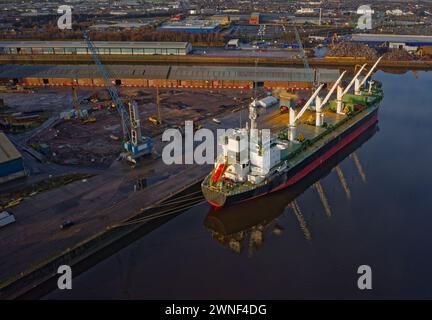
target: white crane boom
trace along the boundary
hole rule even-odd
[[[355,82],[356,80],[359,76],[363,70],[366,66],[368,64],[364,64],[357,73],[354,77],[349,84],[342,93],[342,96],[346,94]]]
[[[382,55],[375,63],[361,82],[359,87],[360,87],[366,82],[367,78],[369,78],[376,67],[383,57]]]
[[[321,84],[316,90],[314,93],[309,99],[297,115],[294,120],[294,123],[301,117],[312,102],[318,94],[324,85],[325,84]]]
[[[343,72],[334,84],[331,89],[328,93],[327,95],[321,103],[321,109],[323,108],[328,101],[335,90],[341,81],[346,72],[347,71],[343,71]]]

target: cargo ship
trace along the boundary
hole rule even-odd
[[[382,83],[371,79],[371,75],[381,59],[380,57],[364,77],[360,76],[367,64],[364,64],[345,88],[342,87],[342,79],[347,72],[343,72],[323,99],[319,94],[323,88],[321,84],[304,104],[299,104],[295,96],[286,92],[280,92],[280,110],[289,112],[287,128],[271,134],[268,130],[257,128],[257,104],[254,100],[249,107],[249,122],[246,127],[228,131],[219,140],[222,152],[218,155],[213,169],[201,184],[203,194],[207,201],[215,207],[227,206],[265,195],[292,186],[310,173],[377,123],[379,105],[383,97]],[[329,99],[336,90],[336,100]],[[348,92],[354,85],[354,93]]]
[[[372,139],[378,130],[378,123],[369,128],[352,142],[334,155],[299,182],[277,193],[255,199],[248,202],[244,202],[234,206],[228,206],[221,209],[219,208],[210,207],[207,215],[203,223],[206,229],[209,230],[217,241],[222,240],[227,244],[231,239],[243,236],[247,232],[267,225],[276,220],[297,198],[309,188],[320,182],[336,168],[344,160],[351,161],[350,156],[357,157],[357,151],[371,139]],[[324,205],[322,214],[331,217],[325,211]],[[328,210],[332,210],[331,203]],[[326,202],[331,200],[326,198]]]

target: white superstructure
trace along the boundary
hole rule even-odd
[[[217,180],[224,178],[237,182],[249,182],[253,184],[257,184],[264,180],[269,173],[280,164],[283,151],[288,148],[287,144],[272,138],[269,130],[264,130],[243,128],[229,131],[226,135],[222,136],[219,142],[222,150],[215,165],[215,172],[218,172]],[[251,127],[254,127],[254,117],[251,117]],[[251,109],[254,110],[254,104],[252,103]]]

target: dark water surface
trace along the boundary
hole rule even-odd
[[[379,123],[325,167],[298,186],[239,206],[213,212],[207,204],[202,204],[175,218],[74,279],[72,291],[52,292],[47,298],[126,298],[161,299],[182,298],[186,299],[247,298],[265,299],[302,298],[432,298],[432,73],[420,72],[416,75],[410,72],[400,75],[379,72],[374,77],[383,82],[385,96],[379,112]],[[360,291],[357,286],[357,267],[368,264],[372,269],[372,290]],[[318,179],[329,205],[327,213],[314,183]],[[362,171],[356,166],[355,155],[359,159]],[[338,172],[344,175],[346,190]],[[294,210],[291,203],[294,199],[298,209]]]

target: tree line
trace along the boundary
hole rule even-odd
[[[219,45],[225,43],[225,37],[219,33],[195,33],[184,31],[158,30],[153,26],[145,26],[139,28],[123,29],[115,30],[111,29],[99,30],[93,30],[89,32],[91,39],[95,41],[165,41],[181,42],[202,43],[210,45]],[[80,24],[80,26],[71,30],[60,30],[57,26],[56,22],[50,21],[42,27],[35,25],[30,28],[26,28],[4,31],[0,32],[0,38],[5,39],[34,40],[46,41],[51,40],[82,40],[84,31],[88,28],[88,24]]]

